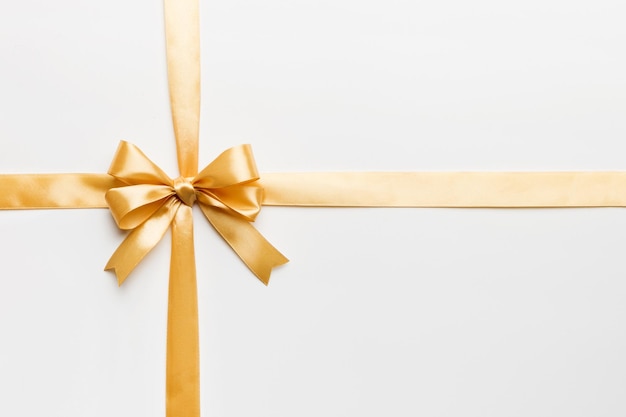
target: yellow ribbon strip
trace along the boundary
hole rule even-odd
[[[0,209],[42,209],[65,208],[106,208],[105,194],[108,189],[123,185],[114,178],[105,174],[8,174],[0,175]]]
[[[164,6],[167,66],[171,108],[177,151],[179,169],[182,177],[192,177],[197,174],[198,164],[200,104],[200,51],[199,0],[164,0]]]
[[[282,173],[264,174],[261,181],[265,190],[264,205],[287,206],[352,207],[546,207],[626,207],[626,172],[348,172],[336,173]]]
[[[172,224],[172,237],[168,299],[167,346],[166,369],[166,416],[171,417],[181,416],[200,417],[199,358],[198,312],[192,208],[182,203],[177,211]]]
[[[120,285],[142,259],[160,240],[171,225],[172,245],[169,288],[166,389],[166,413],[168,417],[196,417],[200,416],[198,317],[192,210],[191,206],[197,202],[208,220],[258,278],[267,285],[272,268],[288,261],[251,225],[263,205],[359,207],[591,207],[626,206],[626,172],[450,173],[293,173],[267,174],[260,180],[249,145],[230,148],[198,174],[198,135],[200,100],[200,60],[198,0],[165,0],[165,13],[168,73],[173,122],[181,177],[171,179],[136,147],[126,142],[121,142],[108,174],[0,175],[0,209],[75,208],[98,208],[109,207],[119,227],[131,231],[112,256],[105,269],[114,269]]]

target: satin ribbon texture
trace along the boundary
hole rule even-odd
[[[114,270],[120,286],[143,257],[159,242],[174,219],[181,205],[191,206],[197,202],[206,218],[249,268],[264,284],[268,285],[272,268],[289,261],[277,250],[251,225],[260,211],[263,198],[263,189],[258,182],[259,176],[250,145],[239,145],[225,151],[193,178],[180,177],[172,180],[137,147],[121,140],[108,174],[127,186],[113,188],[106,192],[105,199],[118,226],[124,230],[132,230],[107,263],[105,270]]]

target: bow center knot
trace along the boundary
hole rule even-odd
[[[196,195],[195,190],[193,186],[190,181],[186,178],[181,176],[173,181],[173,187],[179,199],[185,204],[189,206],[192,206],[196,200]]]

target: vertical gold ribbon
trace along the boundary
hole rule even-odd
[[[171,108],[173,125],[177,147],[178,165],[182,177],[193,177],[197,174],[199,141],[200,93],[200,79],[199,0],[164,0],[167,65]]]
[[[166,417],[200,417],[198,311],[194,252],[192,208],[182,203],[173,222],[168,309],[166,386]],[[170,99],[180,175],[184,177],[193,177],[197,174],[198,164],[200,99],[199,0],[164,0],[167,61]]]
[[[172,241],[168,306],[167,347],[166,386],[166,417],[200,417],[198,314],[193,229],[192,207],[181,204],[172,225]]]

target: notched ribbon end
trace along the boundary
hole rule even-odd
[[[115,275],[118,283],[118,287],[122,287],[121,286],[129,274],[125,274],[121,271],[113,264],[112,260],[109,260],[109,261],[106,266],[105,265],[104,271],[112,271]]]
[[[289,259],[276,250],[274,249],[276,252],[268,262],[262,266],[260,265],[255,269],[247,265],[250,269],[261,282],[266,286],[268,286],[273,268],[278,267],[285,264],[289,262]]]

